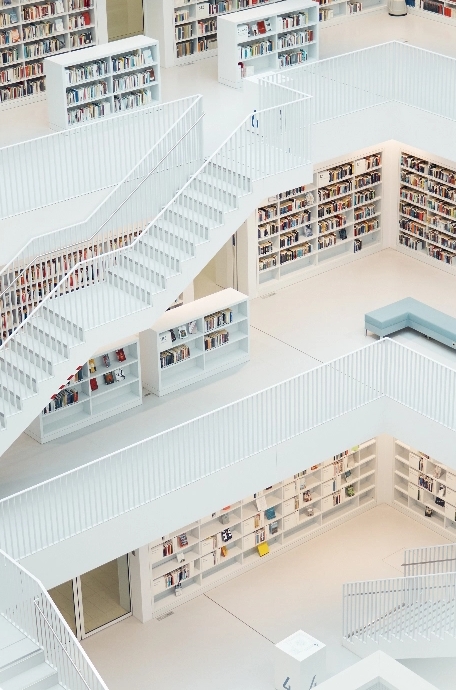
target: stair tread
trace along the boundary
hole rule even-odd
[[[250,193],[249,182],[246,180],[243,184],[239,183],[239,186],[231,182],[223,180],[223,188],[227,191],[232,194],[239,195],[244,195]],[[210,170],[207,169],[199,174],[199,179],[212,186],[216,186],[216,182],[215,175],[211,174]],[[229,178],[229,173],[227,175]]]
[[[50,322],[44,317],[37,316],[32,319],[30,323],[47,333],[52,337],[54,337],[59,341],[65,344],[69,347],[73,347],[79,345],[81,342],[80,338],[69,332]],[[61,300],[54,300],[52,303],[52,307],[49,311],[57,313],[62,313],[54,308]],[[73,321],[70,317],[68,320]],[[69,296],[65,295],[65,299]]]
[[[23,636],[23,638],[1,649],[0,650],[0,671],[5,667],[19,661],[25,657],[29,656],[39,651],[39,647],[30,639]]]
[[[56,670],[47,663],[43,662],[26,670],[7,680],[2,682],[1,690],[21,690],[32,684],[49,677],[55,675],[56,679],[58,678]]]
[[[125,266],[116,266],[111,269],[112,274],[117,276],[130,283],[136,285],[141,289],[147,290],[148,293],[155,294],[162,291],[162,287],[158,286],[150,280],[137,275],[133,270]],[[131,260],[134,260],[133,256]]]
[[[141,242],[152,248],[157,249],[171,255],[175,252],[180,255],[184,254],[189,256],[193,256],[192,252],[188,252],[185,248],[181,248],[181,241],[193,248],[195,240],[200,239],[191,232],[174,224],[169,220],[161,220],[160,223],[151,228],[148,233],[141,237],[139,243],[134,248],[135,254],[141,254]],[[169,235],[168,243],[165,246],[164,240],[155,234],[160,232]],[[175,247],[170,241],[175,240]]]

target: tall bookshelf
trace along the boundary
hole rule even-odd
[[[169,310],[149,329],[142,332],[140,336],[143,358],[144,387],[159,397],[248,361],[249,357],[249,305],[247,296],[232,289],[226,289],[209,296]]]
[[[272,288],[280,282],[322,267],[328,266],[351,256],[379,246],[382,240],[381,220],[382,190],[382,151],[377,151],[358,159],[349,159],[329,168],[317,169],[312,184],[286,191],[268,199],[256,211],[256,227],[258,242],[257,274],[259,291]]]
[[[393,503],[403,511],[434,529],[454,542],[456,533],[456,471],[436,460],[398,440],[395,440],[395,451],[393,481]],[[430,515],[425,516],[426,508],[432,511]]]
[[[220,18],[218,28],[219,57],[218,62],[218,78],[220,83],[236,88],[241,88],[243,78],[298,65],[304,62],[318,60],[318,8],[313,0],[285,0],[269,7],[259,7],[234,13]]]
[[[433,262],[438,261],[453,272],[456,265],[456,169],[444,167],[430,160],[415,156],[403,150],[400,157],[399,222],[397,244],[400,249],[412,253],[419,258]]]
[[[156,105],[160,100],[160,66],[158,41],[142,36],[135,36],[106,44],[46,59],[45,66],[49,120],[52,127],[58,129],[65,129],[98,119],[124,113],[142,107]]]
[[[149,548],[154,615],[159,615],[224,580],[267,561],[270,557],[307,540],[376,504],[376,440],[372,439],[308,469],[262,490],[151,543]],[[258,546],[267,543],[269,555],[260,557]],[[225,542],[227,529],[231,537]]]
[[[31,100],[43,96],[46,89],[43,59],[48,56],[75,50],[107,41],[106,2],[102,0],[49,0],[32,4],[28,1],[12,0],[0,0],[0,107],[23,104],[25,98]]]
[[[41,413],[26,430],[27,434],[42,444],[98,422],[114,415],[119,414],[142,404],[142,391],[139,340],[135,339],[111,344],[108,349],[99,350],[89,361],[80,367],[59,389]]]

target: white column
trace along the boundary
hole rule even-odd
[[[284,640],[275,645],[274,653],[275,685],[276,690],[308,690],[319,685],[326,677],[326,646],[300,629]]]
[[[149,552],[149,545],[138,548],[131,552],[129,561],[130,571],[130,581],[132,610],[133,616],[142,622],[146,622],[152,618],[152,597],[151,574]]]

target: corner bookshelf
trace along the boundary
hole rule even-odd
[[[43,61],[46,56],[78,50],[89,45],[107,42],[107,24],[105,3],[93,0],[50,0],[33,4],[28,1],[8,0],[0,0],[0,33],[3,39],[0,49],[0,108],[20,104],[43,97],[46,90],[46,81]]]
[[[328,168],[317,169],[313,183],[283,192],[266,200],[256,211],[256,225],[258,240],[257,277],[260,294],[264,288],[270,289],[278,283],[314,272],[318,269],[349,258],[381,245],[382,157],[382,151],[377,151],[358,159],[349,159]]]
[[[319,20],[324,23],[335,24],[348,18],[358,16],[362,16],[370,12],[377,11],[386,8],[387,3],[382,0],[319,0]]]
[[[143,107],[156,105],[160,100],[160,66],[158,42],[144,36],[135,36],[106,44],[50,58],[44,60],[47,83],[47,95],[49,119],[52,128],[65,129],[98,119],[123,113]]]
[[[407,8],[407,12],[421,17],[443,22],[451,26],[455,26],[456,14],[456,8],[455,3],[450,0],[406,0]]]
[[[88,362],[81,366],[67,382],[62,385],[39,416],[26,430],[27,434],[42,444],[98,422],[142,404],[142,392],[139,341],[135,339],[111,344],[109,349],[99,350]]]
[[[232,289],[227,289],[168,311],[152,327],[140,334],[141,346],[143,354],[143,367],[144,387],[159,397],[243,363],[249,361],[249,306],[247,296]]]
[[[395,451],[393,481],[393,504],[404,512],[453,541],[456,534],[456,470],[450,468],[436,460],[398,440],[395,440]],[[426,507],[433,511],[429,516],[425,516]]]
[[[291,67],[307,61],[314,61],[318,59],[318,8],[313,0],[285,0],[269,7],[259,7],[234,13],[220,18],[218,25],[218,79],[221,84],[240,89],[244,78]]]
[[[435,260],[441,262],[441,266],[453,272],[456,265],[456,170],[442,166],[430,160],[421,158],[403,150],[400,157],[399,220],[397,243],[398,248],[408,253],[413,252],[416,257],[434,264]]]
[[[151,543],[149,548],[154,616],[158,615],[195,596],[227,579],[267,561],[272,556],[279,554],[376,505],[376,440],[372,439],[323,462],[262,490]],[[269,555],[260,557],[257,546],[267,542]],[[231,535],[227,541],[227,529]]]

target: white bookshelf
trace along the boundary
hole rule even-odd
[[[159,615],[224,580],[267,561],[271,557],[297,545],[375,505],[377,461],[376,440],[372,439],[335,457],[275,484],[159,539],[149,545],[153,606],[154,615]],[[186,576],[177,593],[169,575],[176,581],[181,567],[186,567]],[[267,509],[274,509],[274,517],[265,515],[265,510],[258,507],[257,499],[264,500]],[[257,545],[264,542],[268,544],[269,554],[260,558]],[[232,537],[225,543],[221,534],[228,528]],[[179,535],[185,535],[187,546],[180,546]],[[222,546],[226,546],[226,555],[222,553]],[[185,563],[177,562],[184,557]],[[354,491],[345,491],[352,486]]]
[[[160,100],[160,63],[158,42],[144,36],[136,36],[70,53],[48,58],[44,61],[47,84],[47,94],[49,121],[53,128],[64,129],[102,118],[120,114],[143,107],[149,107],[157,104]]]
[[[287,68],[305,62],[318,60],[318,6],[311,0],[285,0],[270,6],[258,7],[220,17],[218,24],[218,78],[220,83],[235,88],[241,88],[244,78]]]
[[[362,0],[358,1],[352,0],[330,0],[325,2],[319,1],[319,19],[325,26],[338,23],[347,19],[364,15],[368,13],[386,9],[387,3],[383,0]]]
[[[107,42],[106,0],[54,0],[31,2],[12,0],[8,5],[8,0],[0,0],[0,18],[1,32],[7,34],[8,45],[0,45],[0,108],[8,107],[43,97],[46,89],[46,83],[43,60],[48,56],[78,50],[89,45]]]
[[[397,241],[398,248],[412,254],[433,264],[438,261],[453,273],[456,266],[456,170],[406,152],[402,151],[400,158],[399,219]]]
[[[454,542],[456,533],[456,470],[451,468],[398,440],[395,440],[395,452],[393,478],[393,505],[417,519]],[[432,509],[432,515],[425,517],[426,506]],[[443,506],[436,503],[436,497],[443,501]]]
[[[142,354],[143,382],[146,389],[158,396],[164,395],[243,363],[249,361],[249,305],[247,296],[232,289],[227,289],[167,311],[152,327],[140,334]],[[219,324],[208,324],[207,318],[216,314],[225,314],[226,321]],[[223,343],[219,344],[221,339],[220,332],[224,332]],[[180,327],[184,327],[186,335],[182,335]],[[180,361],[170,362],[181,357]]]
[[[450,0],[411,0],[411,3],[407,5],[407,12],[418,16],[436,21],[440,21],[454,27],[456,19],[456,8],[455,3]]]
[[[59,407],[51,400],[49,405],[27,429],[25,433],[41,443],[45,443],[115,415],[126,411],[142,404],[142,390],[139,340],[135,339],[114,343],[107,349],[100,350],[85,364],[81,368],[70,381],[60,387],[58,394],[66,397],[66,403]],[[113,382],[109,384],[104,381],[107,374],[113,374]],[[124,350],[125,361],[119,361],[118,350]],[[91,361],[93,361],[97,371],[91,372]],[[103,357],[109,356],[109,364],[107,367]],[[74,393],[78,393],[75,401]]]
[[[313,184],[286,191],[268,199],[256,211],[255,225],[258,241],[257,271],[258,289],[260,293],[304,273],[342,261],[356,253],[362,256],[365,251],[380,246],[382,239],[381,217],[382,209],[382,150],[376,150],[372,153],[356,159],[345,159],[336,165],[316,170]]]

